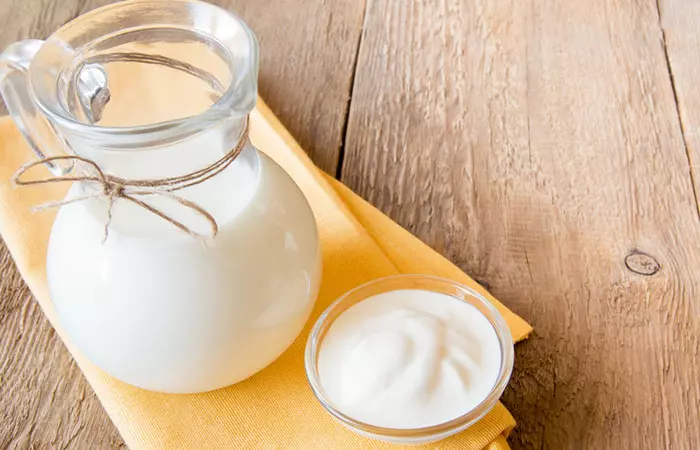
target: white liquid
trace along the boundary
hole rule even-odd
[[[331,326],[322,342],[319,355],[319,377],[324,390],[335,407],[348,416],[371,425],[400,429],[409,429],[437,425],[454,419],[468,412],[486,398],[497,381],[501,362],[501,354],[498,336],[486,317],[473,306],[445,294],[419,290],[397,290],[370,297],[354,305],[340,315]]]
[[[302,193],[285,172],[272,161],[249,146],[227,170],[208,181],[181,194],[199,203],[219,220],[220,234],[208,245],[187,236],[163,220],[123,200],[117,200],[107,242],[103,244],[106,202],[94,199],[61,207],[50,238],[47,267],[50,291],[61,322],[71,339],[87,357],[114,377],[143,388],[169,392],[199,392],[223,387],[251,376],[277,358],[291,344],[303,328],[313,306],[320,281],[320,257],[314,217]],[[208,230],[206,221],[176,204],[150,196],[148,200],[202,233]],[[179,156],[173,161],[183,168],[165,167],[180,174],[187,164]],[[76,183],[68,195],[79,195],[83,190]],[[193,158],[200,158],[202,153],[192,150]],[[124,163],[121,174],[130,167]]]

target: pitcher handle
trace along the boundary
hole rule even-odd
[[[18,128],[38,158],[45,158],[52,147],[60,146],[56,133],[39,109],[29,88],[28,77],[29,66],[32,60],[44,42],[40,40],[31,39],[17,42],[9,46],[0,56],[0,91],[9,112]],[[47,167],[56,175],[64,175],[65,169],[53,163],[46,163]]]

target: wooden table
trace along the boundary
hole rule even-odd
[[[560,448],[700,449],[700,216],[698,205],[700,166],[700,3],[693,0],[526,0],[364,1],[280,0],[218,2],[239,12],[259,36],[262,57],[259,92],[317,163],[489,288],[500,300],[535,326],[535,335],[517,347],[515,373],[503,400],[519,422],[509,441],[514,448]],[[0,448],[119,448],[125,446],[72,359],[43,316],[2,245],[0,259]],[[87,0],[0,0],[0,46],[28,37],[44,37],[70,19],[105,2]]]

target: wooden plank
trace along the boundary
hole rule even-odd
[[[280,120],[308,153],[319,168],[335,176],[349,102],[349,93],[357,55],[356,51],[362,27],[364,1],[286,0],[216,0],[215,3],[237,12],[251,27],[259,39],[261,61],[259,83],[259,92]]]
[[[261,61],[260,65],[259,92],[283,123],[321,169],[335,175],[349,102],[349,93],[356,57],[356,50],[362,26],[363,2],[350,1],[332,2],[321,0],[265,0],[261,1],[239,0],[218,0],[211,2],[237,13],[250,25],[259,40]],[[20,0],[7,0],[0,3],[0,19],[4,25],[0,29],[0,49],[20,39],[46,37],[66,22],[87,11],[112,2],[108,0],[72,0],[59,2],[47,0],[27,2]]]
[[[535,336],[516,349],[516,372],[503,400],[520,422],[509,442],[516,448],[700,448],[700,280],[700,224],[654,0],[590,1],[445,0],[437,4],[378,0],[368,2],[349,119],[342,180],[415,234],[488,286],[501,301],[535,325]],[[688,100],[688,108],[699,109],[697,100]]]
[[[362,22],[362,2],[290,1],[257,1],[234,0],[217,2],[222,6],[238,12],[251,26],[259,38],[261,49],[260,92],[321,168],[335,174],[348,104],[348,96]],[[4,245],[0,240],[0,448],[122,448],[124,444],[87,383],[20,279]],[[36,1],[7,0],[0,3],[0,49],[19,39],[45,37],[70,19],[109,1],[100,0]]]
[[[666,53],[669,71],[673,81],[678,111],[682,126],[685,143],[695,190],[695,199],[700,214],[700,163],[700,100],[700,34],[698,27],[698,20],[700,16],[700,2],[680,0],[661,0],[657,2],[664,46]]]

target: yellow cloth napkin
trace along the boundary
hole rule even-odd
[[[393,448],[398,447],[358,436],[334,421],[316,400],[306,381],[303,360],[303,351],[310,327],[324,308],[345,291],[372,279],[402,272],[432,274],[455,279],[480,291],[496,305],[504,316],[516,341],[525,338],[531,330],[528,324],[508,310],[460,270],[336,181],[326,176],[316,168],[264,103],[260,102],[251,117],[251,138],[256,145],[283,166],[301,188],[312,206],[319,227],[323,258],[323,278],[319,298],[309,323],[292,347],[270,366],[248,380],[224,389],[202,394],[170,395],[141,390],[114,379],[89,362],[71,343],[61,328],[49,297],[45,275],[46,247],[55,212],[30,214],[29,206],[62,197],[66,190],[64,186],[48,185],[25,188],[12,188],[8,179],[20,164],[34,157],[9,118],[0,119],[0,232],[12,254],[22,275],[80,367],[129,447],[133,449],[242,449],[246,448],[325,449]],[[499,403],[489,414],[468,430],[439,443],[441,449],[507,449],[506,437],[515,423],[508,411]]]

